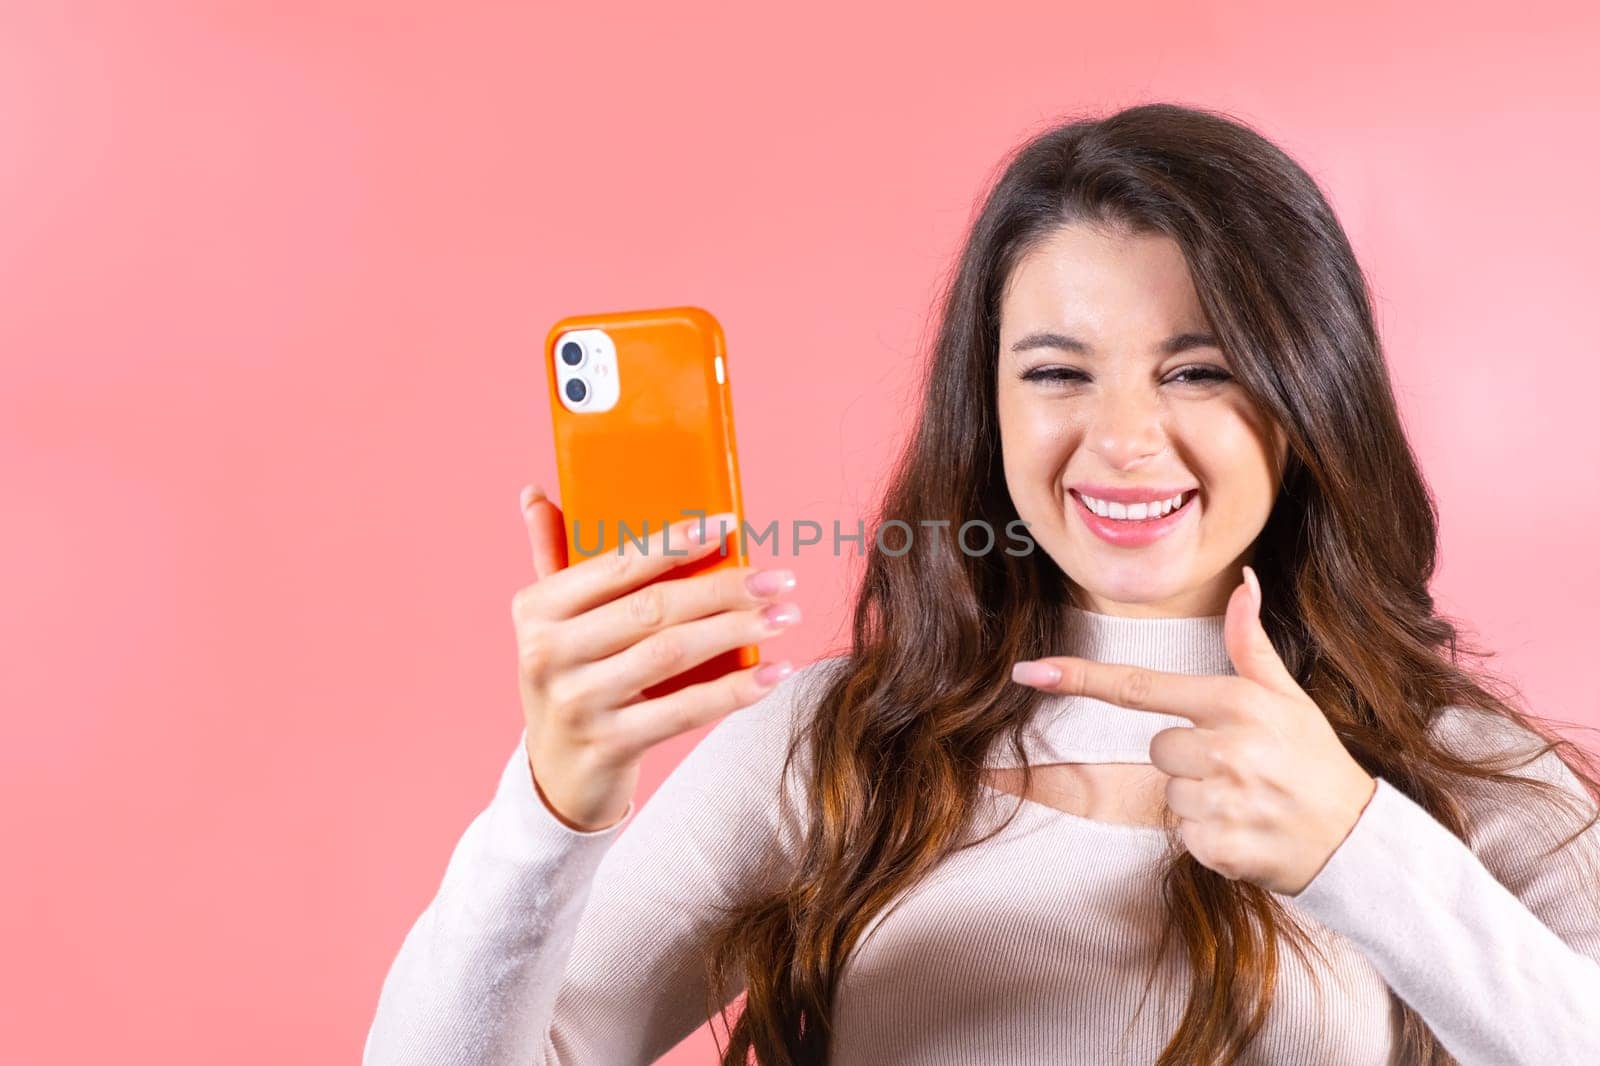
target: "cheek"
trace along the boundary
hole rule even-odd
[[[1050,493],[1052,481],[1064,465],[1070,452],[1071,428],[1060,410],[1002,390],[997,406],[1004,469],[1014,498],[1031,497]]]
[[[1197,407],[1184,413],[1178,424],[1178,435],[1185,443],[1196,473],[1209,487],[1214,501],[1226,500],[1238,505],[1254,508],[1258,497],[1271,498],[1275,491],[1276,443],[1271,437],[1270,430],[1233,405],[1220,404]]]

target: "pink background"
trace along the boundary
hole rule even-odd
[[[1287,16],[1280,5],[984,5],[979,16],[843,5],[602,8],[585,4],[7,3],[0,11],[0,451],[6,498],[0,533],[0,704],[8,713],[0,802],[10,874],[0,882],[0,1026],[9,1062],[355,1062],[390,958],[440,879],[450,847],[487,798],[519,731],[508,598],[531,574],[515,496],[525,480],[554,481],[538,345],[563,313],[695,302],[727,326],[749,514],[856,518],[870,504],[905,421],[930,302],[983,186],[1005,149],[1056,119],[1158,98],[1223,108],[1261,127],[1325,183],[1375,284],[1398,395],[1445,520],[1441,604],[1474,626],[1542,714],[1600,725],[1593,669],[1597,564],[1595,274],[1600,208],[1586,190],[1600,162],[1594,15],[1524,3],[1509,26],[1502,5],[1349,3]],[[771,649],[804,661],[842,636],[853,568],[814,549],[796,560],[807,624]],[[668,1061],[707,1062],[703,1032]],[[682,754],[682,746],[652,756],[649,786]]]

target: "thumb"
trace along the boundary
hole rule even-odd
[[[1236,673],[1287,695],[1299,695],[1302,690],[1282,660],[1260,620],[1260,580],[1252,567],[1245,566],[1245,581],[1236,587],[1229,600],[1225,620],[1225,642]]]
[[[567,548],[564,518],[561,510],[547,498],[539,484],[523,487],[520,498],[521,509],[528,536],[537,578],[542,579],[565,567],[567,563]]]

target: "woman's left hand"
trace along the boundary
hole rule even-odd
[[[1186,675],[1066,656],[1016,664],[1012,679],[1048,692],[1089,697],[1133,710],[1162,712],[1189,718],[1195,726],[1164,729],[1152,738],[1149,751],[1153,765],[1171,777],[1166,786],[1167,803],[1179,818],[1184,843],[1198,862],[1231,879],[1246,880],[1281,894],[1297,894],[1310,883],[1350,832],[1376,790],[1377,782],[1349,754],[1321,711],[1285,667],[1260,622],[1256,574],[1246,566],[1246,580],[1230,597],[1225,618],[1225,642],[1237,676]]]

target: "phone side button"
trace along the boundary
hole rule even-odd
[[[714,357],[714,370],[716,383],[720,385],[725,383],[725,369],[723,357],[719,355]]]

